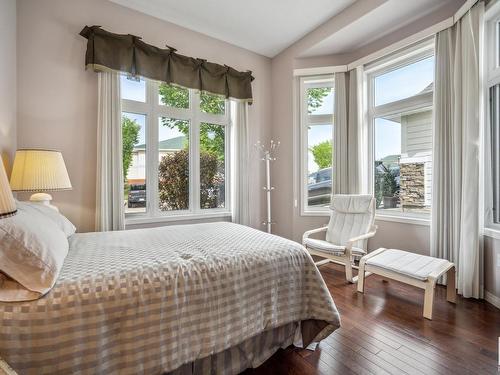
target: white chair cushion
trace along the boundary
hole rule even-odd
[[[309,238],[305,238],[304,245],[308,248],[321,252],[332,254],[345,254],[345,246],[335,245],[329,242],[322,240]],[[352,248],[352,253],[356,255],[363,255],[366,253],[362,249],[355,247]]]
[[[394,249],[388,249],[371,258],[367,259],[366,264],[371,266],[375,266],[379,268],[389,270],[396,273],[402,274],[409,277],[423,281],[427,280],[429,275],[435,270],[444,266],[449,263],[447,260],[411,253],[405,251]]]
[[[371,204],[373,197],[370,195],[351,195],[344,194],[340,195],[334,195],[331,204],[331,209],[338,212],[349,213],[364,213],[371,212]]]
[[[334,195],[332,200],[331,209],[331,215],[325,239],[327,241],[340,246],[345,246],[350,239],[369,232],[374,222],[373,202],[374,198],[370,195]],[[364,248],[367,241],[359,241],[353,245],[359,248]]]

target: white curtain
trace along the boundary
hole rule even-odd
[[[335,73],[335,83],[334,88],[335,92],[334,115],[334,136],[335,144],[334,148],[335,168],[335,193],[340,194],[355,194],[360,193],[360,156],[358,151],[360,143],[360,120],[358,108],[359,93],[358,86],[358,71],[355,69],[347,73]]]
[[[97,152],[96,221],[96,231],[124,230],[123,168],[122,163],[122,140],[121,117],[120,80],[119,74],[111,72],[98,72],[98,119]]]
[[[231,165],[232,189],[231,193],[232,201],[232,221],[239,224],[250,225],[250,217],[249,206],[250,202],[249,193],[249,146],[248,123],[248,103],[241,101],[231,100],[231,118],[232,152]]]
[[[481,98],[480,79],[480,30],[484,5],[481,1],[473,7],[453,26],[438,33],[436,40],[436,52],[434,97],[433,196],[431,234],[431,255],[453,261],[457,267],[457,291],[465,297],[483,298],[483,275],[482,239],[479,231],[480,215],[480,187],[479,183],[481,130],[480,123]]]

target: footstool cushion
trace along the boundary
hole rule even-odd
[[[417,254],[395,249],[386,249],[385,251],[373,257],[366,260],[366,265],[374,266],[385,269],[408,276],[409,277],[424,281],[427,280],[428,276],[435,270],[449,264],[448,260],[441,259]]]

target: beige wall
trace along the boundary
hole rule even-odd
[[[491,237],[485,237],[484,242],[484,284],[487,291],[495,296],[500,300],[500,239],[496,239]]]
[[[93,71],[84,71],[84,55],[87,41],[78,34],[85,25],[100,25],[104,28],[117,33],[129,33],[142,36],[144,41],[159,46],[171,45],[177,48],[180,53],[230,65],[241,70],[252,70],[256,79],[253,83],[254,102],[249,111],[250,144],[259,140],[268,141],[270,137],[271,115],[271,66],[270,59],[209,37],[134,11],[104,0],[18,0],[18,87],[19,93],[18,124],[18,147],[48,147],[62,150],[74,189],[67,192],[54,193],[55,204],[74,222],[80,232],[94,230],[96,155],[97,77]],[[257,158],[253,158],[251,168],[251,209],[252,225],[259,227],[264,213],[264,204],[262,191],[263,165]]]
[[[16,147],[16,105],[17,101],[16,90],[17,90],[16,83],[16,0],[0,0],[0,72],[2,72],[2,76],[0,80],[0,155],[7,169],[8,175]]]

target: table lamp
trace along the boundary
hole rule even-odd
[[[57,210],[55,206],[51,205],[52,195],[40,192],[51,191],[70,190],[72,187],[61,152],[56,150],[36,149],[19,149],[16,152],[10,181],[11,191],[38,192],[30,196],[30,201],[46,205]]]
[[[16,205],[9,183],[4,166],[0,158],[0,219],[6,217],[11,216],[15,214],[17,210]]]

